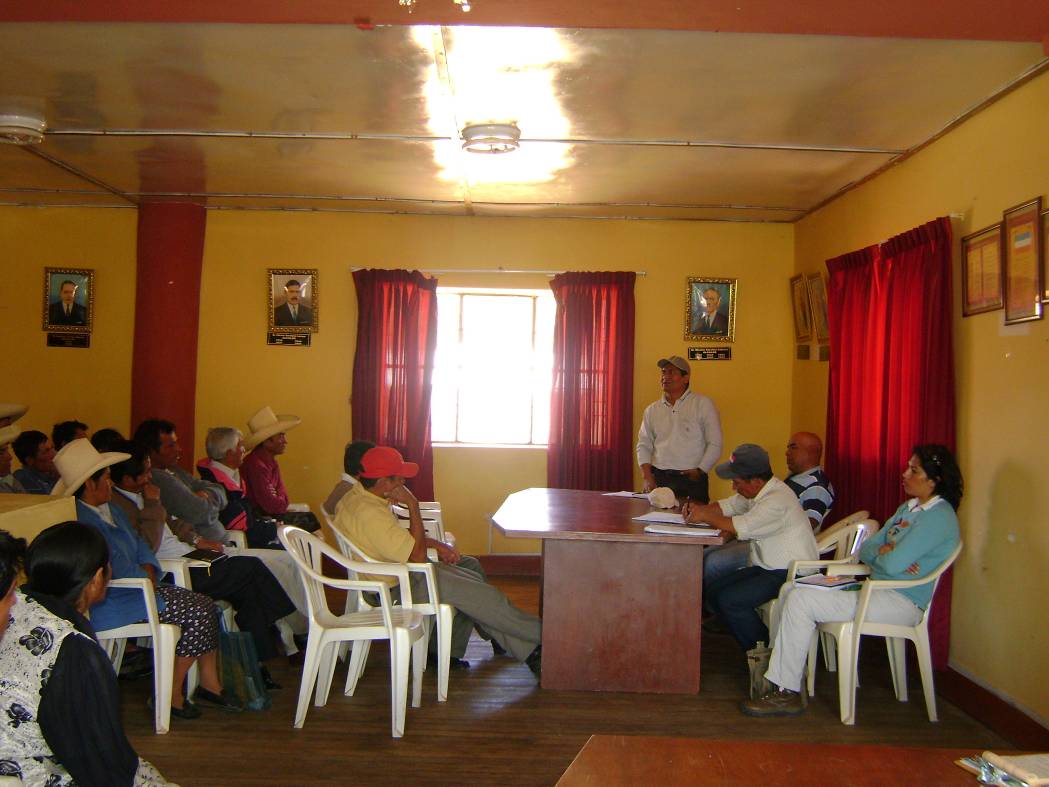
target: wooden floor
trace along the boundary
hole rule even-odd
[[[472,669],[452,672],[448,703],[437,704],[434,669],[424,675],[422,708],[408,710],[404,738],[391,739],[387,658],[380,643],[374,645],[368,667],[353,698],[340,692],[346,671],[340,664],[327,707],[311,707],[303,730],[291,726],[300,672],[274,660],[273,676],[284,684],[269,712],[232,715],[206,709],[203,718],[192,721],[173,720],[170,734],[154,736],[146,703],[151,681],[122,682],[126,728],[139,754],[154,763],[167,778],[182,785],[301,785],[324,784],[383,785],[553,785],[592,733],[810,742],[865,743],[936,747],[1015,748],[1003,739],[941,698],[939,724],[928,723],[916,670],[911,670],[911,702],[899,703],[893,697],[884,647],[867,647],[862,655],[857,724],[853,728],[839,724],[835,675],[819,671],[816,696],[802,717],[759,720],[743,716],[736,707],[746,688],[746,662],[734,642],[726,636],[704,636],[702,692],[693,696],[671,696],[541,691],[528,668],[506,657],[493,657],[489,645],[475,638],[468,653]],[[539,592],[536,579],[508,578],[495,581],[523,608],[535,610]]]

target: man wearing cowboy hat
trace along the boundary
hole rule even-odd
[[[29,408],[25,405],[10,403],[0,403],[0,427],[7,426],[15,422],[25,415]]]
[[[25,489],[21,484],[12,474],[12,455],[9,448],[10,443],[19,435],[20,431],[18,425],[11,424],[0,427],[0,493],[25,493]]]
[[[247,483],[247,496],[255,511],[264,516],[282,518],[288,511],[289,499],[281,475],[277,457],[285,452],[287,444],[286,432],[300,424],[302,419],[293,415],[278,415],[269,407],[264,407],[248,420],[249,433],[244,437],[244,448],[250,452],[245,458],[241,467],[241,474]]]
[[[399,451],[391,447],[379,446],[368,450],[362,457],[358,484],[354,485],[339,502],[333,525],[367,555],[375,560],[398,563],[427,561],[427,547],[437,549],[440,562],[434,566],[440,600],[455,607],[458,612],[453,623],[452,656],[458,659],[463,655],[473,624],[481,627],[506,651],[525,664],[538,676],[541,662],[541,620],[514,606],[504,594],[476,573],[458,565],[461,556],[452,546],[426,538],[418,501],[405,485],[405,480],[418,474],[418,464],[404,461]],[[397,503],[408,508],[410,516],[409,529],[405,530],[390,509],[390,503]],[[412,596],[421,600],[427,598],[425,582],[420,575],[412,574]],[[386,582],[392,578],[376,576],[371,578]]]
[[[227,503],[225,491],[221,485],[201,480],[195,479],[178,465],[181,452],[174,423],[166,420],[153,418],[143,421],[135,431],[134,441],[144,446],[148,451],[152,469],[152,481],[160,490],[162,505],[170,516],[189,522],[201,538],[220,543],[225,543],[226,533],[218,515]]]

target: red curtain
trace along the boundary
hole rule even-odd
[[[888,518],[901,503],[901,472],[915,444],[935,442],[955,449],[955,405],[952,336],[951,228],[948,218],[939,218],[881,244],[829,260],[828,313],[831,337],[827,435],[827,469],[837,492],[836,508],[844,513],[867,508],[880,522]],[[951,574],[941,580],[931,620],[933,659],[938,669],[946,666],[949,629]]]
[[[406,460],[420,464],[419,474],[407,484],[420,500],[434,500],[433,463],[430,433],[430,405],[437,330],[437,281],[416,271],[372,269],[353,272],[358,304],[357,340],[353,374],[352,405],[353,438],[369,440],[398,449]]]
[[[593,273],[567,273],[556,276],[550,284],[556,299],[551,421],[548,456],[548,486],[556,488],[614,491],[633,488],[633,442],[632,417],[634,338],[634,272],[597,272]]]

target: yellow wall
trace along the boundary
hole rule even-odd
[[[956,266],[955,299],[959,458],[966,481],[966,494],[960,511],[965,547],[955,573],[951,664],[1046,720],[1049,716],[1049,682],[1043,677],[1049,638],[1045,606],[1049,593],[1049,530],[1046,518],[1049,502],[1046,467],[1046,392],[1049,388],[1049,324],[1044,321],[1004,327],[1002,310],[961,319],[960,284]],[[878,242],[938,216],[958,213],[965,217],[953,222],[956,239],[1001,220],[1002,210],[1038,195],[1049,197],[1049,75],[1041,75],[905,162],[795,225],[796,269],[820,270],[825,259]],[[794,426],[820,424],[825,416],[826,364],[798,363],[794,381]]]
[[[30,412],[19,423],[23,430],[38,429],[48,434],[56,421],[77,418],[95,428],[110,426],[127,431],[130,414],[131,360],[134,325],[136,249],[135,245],[136,211],[128,209],[32,209],[0,208],[0,236],[3,240],[3,295],[0,299],[0,323],[9,364],[0,382],[0,401],[30,404]],[[95,322],[89,349],[48,348],[42,326],[44,267],[86,268],[95,270]]]
[[[202,323],[197,402],[197,455],[207,427],[223,424],[245,428],[246,419],[262,405],[301,416],[304,423],[289,435],[289,448],[282,461],[282,472],[293,497],[316,504],[326,495],[340,472],[342,446],[350,437],[350,387],[356,328],[356,302],[350,271],[355,267],[479,268],[480,274],[441,275],[442,286],[547,287],[546,276],[491,274],[483,269],[645,270],[635,287],[637,313],[634,433],[644,406],[659,395],[656,359],[667,354],[685,354],[683,335],[686,276],[739,277],[739,308],[733,361],[698,364],[693,386],[710,395],[721,409],[728,445],[749,441],[767,444],[778,458],[790,417],[790,338],[782,329],[789,315],[785,283],[794,262],[790,226],[707,223],[477,219],[308,213],[210,212],[208,218],[201,306]],[[546,454],[539,449],[453,448],[435,450],[435,487],[462,550],[475,553],[489,550],[488,518],[509,490],[545,485]],[[309,349],[264,345],[266,268],[307,267],[319,269],[321,328]],[[493,534],[494,552],[536,551],[536,542],[502,538]],[[714,491],[723,495],[729,488],[719,482]],[[224,353],[212,338],[222,337]]]

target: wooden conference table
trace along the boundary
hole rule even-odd
[[[954,760],[980,753],[978,749],[943,749],[894,746],[672,738],[593,735],[558,782],[556,787],[645,787],[649,785],[736,785],[749,784],[794,786],[802,784],[843,783],[856,787],[904,784],[925,785],[975,785],[976,777],[954,764]]]
[[[659,535],[644,532],[644,524],[631,518],[651,511],[648,501],[587,491],[534,488],[511,494],[491,519],[506,536],[542,539],[543,646],[542,688],[664,693],[697,693],[700,687],[700,665],[703,546],[723,543],[721,536]]]

